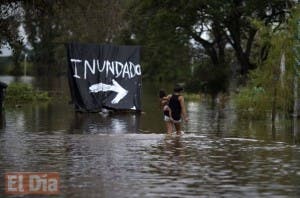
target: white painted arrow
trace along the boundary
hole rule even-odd
[[[103,83],[94,84],[89,87],[90,92],[96,93],[101,91],[104,92],[112,91],[117,92],[117,94],[115,98],[111,101],[112,104],[116,104],[127,95],[128,91],[126,90],[121,86],[113,79],[112,81],[112,85],[108,85]]]

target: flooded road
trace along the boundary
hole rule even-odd
[[[68,104],[69,97],[58,97],[50,103],[34,105],[24,105],[20,108],[6,107],[0,118],[0,178],[4,178],[5,172],[58,172],[61,178],[60,185],[61,194],[53,197],[300,197],[300,130],[298,130],[299,121],[285,120],[277,120],[274,127],[267,121],[251,121],[239,120],[234,113],[233,108],[229,100],[224,109],[208,100],[194,101],[186,101],[190,121],[184,125],[185,134],[181,136],[164,134],[164,125],[157,101],[157,91],[162,85],[143,84],[143,114],[85,114],[75,113],[72,106]],[[68,94],[68,88],[65,79],[54,79],[42,83],[35,80],[30,80],[35,86]],[[4,182],[0,181],[0,197],[14,197],[4,194]]]

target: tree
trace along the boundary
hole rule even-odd
[[[226,37],[222,31],[222,27],[218,19],[219,15],[206,15],[208,7],[206,1],[162,1],[148,0],[146,1],[131,1],[128,7],[127,16],[128,28],[125,33],[130,37],[129,41],[140,44],[144,46],[144,72],[153,78],[153,76],[159,76],[161,73],[165,80],[176,79],[184,77],[185,80],[191,77],[191,70],[190,66],[193,53],[193,48],[205,49],[205,53],[210,57],[211,67],[208,74],[213,77],[208,79],[204,75],[202,80],[208,80],[209,87],[217,87],[227,81],[227,76],[225,71],[227,67],[225,56]],[[180,56],[175,52],[180,48]],[[217,72],[223,75],[213,75]],[[199,75],[194,77],[199,81]]]
[[[260,43],[270,45],[269,50],[269,54],[263,62],[258,62],[258,67],[249,73],[249,78],[247,86],[243,87],[240,92],[236,95],[235,100],[236,110],[240,116],[253,119],[266,118],[271,117],[273,123],[278,114],[287,116],[290,116],[293,110],[293,103],[296,102],[294,96],[294,89],[298,87],[295,86],[295,77],[299,77],[299,72],[296,66],[296,56],[299,51],[296,47],[293,52],[292,48],[300,42],[296,40],[297,30],[297,23],[299,19],[300,7],[298,6],[291,10],[292,15],[287,15],[283,21],[281,28],[274,32],[274,26],[270,23],[267,27],[264,21],[257,21],[254,23],[256,28],[258,29],[257,33],[260,38]]]
[[[29,42],[32,47],[32,60],[40,65],[39,67],[38,74],[47,73],[54,70],[56,64],[57,71],[61,71],[61,67],[62,63],[65,63],[66,52],[64,44],[71,42],[101,43],[112,42],[120,28],[122,26],[121,19],[120,0],[105,1],[94,0],[82,1],[78,0],[48,1],[38,1],[28,0],[22,2],[25,14],[25,27]]]
[[[19,18],[20,16],[18,10],[18,2],[13,2],[6,0],[4,0],[0,5],[0,45],[3,45],[10,41],[14,40],[18,40],[20,39],[17,33],[17,29],[19,24]]]
[[[124,23],[121,16],[123,12],[121,8],[121,0],[112,0],[108,1],[102,0],[90,0],[86,1],[74,0],[64,0],[57,4],[55,10],[56,15],[59,19],[59,25],[56,27],[59,28],[60,34],[56,37],[55,42],[61,45],[56,47],[55,59],[59,61],[65,61],[65,49],[63,44],[70,42],[97,43],[113,43]]]
[[[241,74],[244,75],[248,73],[249,69],[254,69],[256,66],[251,59],[252,58],[253,44],[256,38],[257,28],[251,24],[255,18],[264,21],[266,25],[273,24],[279,27],[287,12],[292,6],[292,0],[286,1],[250,0],[251,1],[241,0],[208,0],[198,1],[194,0],[182,1],[171,1],[153,0],[141,1],[131,0],[129,8],[129,27],[130,35],[135,35],[136,41],[146,45],[154,40],[153,37],[162,42],[165,37],[169,38],[176,37],[177,40],[184,45],[188,45],[191,39],[196,43],[189,47],[193,47],[197,44],[204,48],[211,61],[213,67],[217,68],[226,67],[226,44],[230,44],[235,52],[236,58],[241,67]],[[263,53],[266,57],[268,46],[256,46],[262,48]],[[158,42],[156,45],[160,46]]]
[[[21,21],[21,14],[20,5],[19,1],[12,1],[4,0],[0,5],[0,46],[1,46],[5,44],[9,44],[12,49],[13,53],[13,60],[14,64],[13,73],[16,74],[20,74],[21,69],[20,67],[19,60],[23,47],[22,37],[19,33],[19,29]]]
[[[24,10],[24,22],[25,30],[27,35],[28,41],[32,49],[30,51],[30,59],[34,62],[37,67],[37,73],[39,74],[48,73],[53,70],[53,66],[55,62],[54,56],[57,45],[55,42],[55,38],[59,35],[59,28],[58,28],[60,20],[55,14],[55,7],[58,1],[33,1],[29,0],[27,1],[22,1],[22,6]]]
[[[129,1],[126,6],[125,17],[126,22],[122,37],[125,44],[136,44],[142,46],[142,56],[144,76],[151,79],[162,80],[160,79],[169,80],[184,79],[190,71],[189,64],[190,63],[189,56],[189,48],[188,37],[180,32],[180,29],[177,29],[178,15],[176,12],[170,12],[169,7],[174,3],[171,1],[165,1],[167,2],[159,1],[150,0],[146,1]]]
[[[243,75],[247,74],[250,69],[255,69],[256,65],[252,59],[251,61],[252,56],[253,46],[258,29],[252,22],[254,20],[258,20],[263,21],[265,26],[274,26],[273,30],[276,31],[281,27],[281,25],[285,20],[286,15],[289,11],[293,5],[293,1],[289,0],[283,1],[255,0],[241,0],[231,0],[224,4],[225,11],[223,21],[224,29],[226,33],[227,40],[233,48],[235,52],[237,60],[239,61],[241,68],[241,74]],[[261,61],[266,60],[268,52],[269,45],[263,45],[258,47],[262,48],[261,49]]]

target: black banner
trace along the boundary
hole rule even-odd
[[[141,77],[140,54],[140,46],[125,46],[107,45],[85,44],[72,43],[67,45],[68,57],[68,76],[72,100],[75,105],[76,110],[82,111],[93,112],[101,111],[102,108],[107,108],[123,110],[141,110]]]

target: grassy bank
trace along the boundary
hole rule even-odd
[[[48,92],[34,89],[31,85],[23,83],[11,83],[6,90],[5,97],[5,104],[11,105],[10,104],[16,105],[17,104],[22,104],[32,102],[43,102],[48,101],[51,99],[48,93]]]

